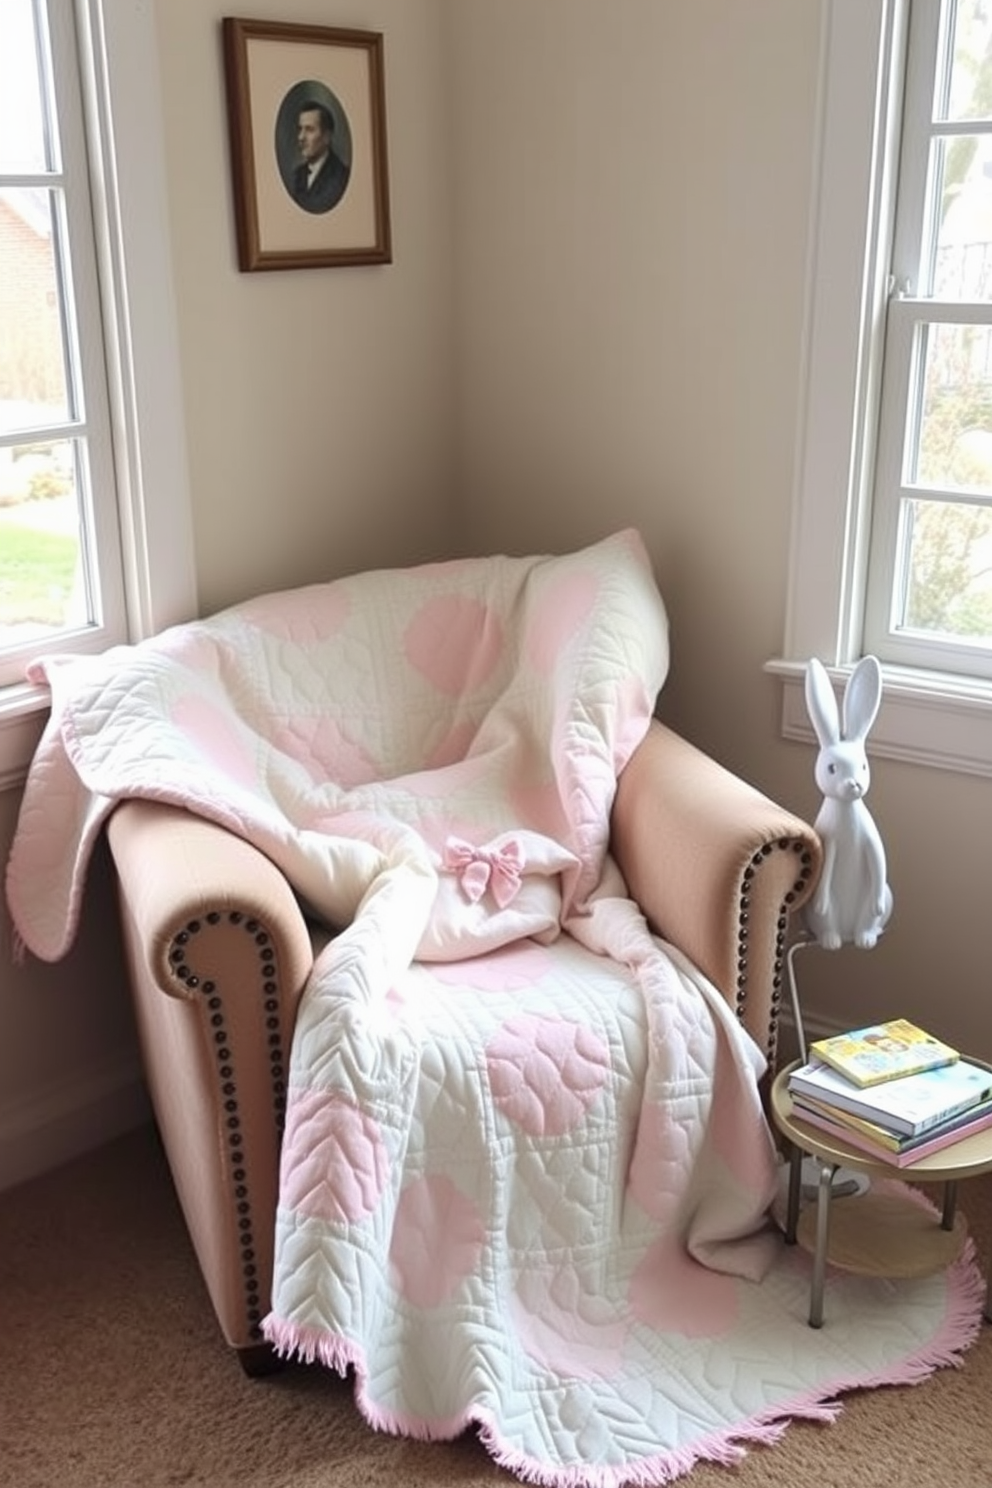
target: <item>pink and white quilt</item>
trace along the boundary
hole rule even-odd
[[[249,838],[282,868],[310,912],[338,931],[317,959],[295,1030],[282,1167],[275,1279],[266,1335],[283,1351],[355,1371],[358,1403],[373,1425],[418,1436],[450,1437],[474,1422],[496,1457],[524,1477],[547,1483],[663,1482],[696,1458],[728,1451],[705,1354],[682,1367],[670,1341],[720,1335],[746,1306],[739,1279],[760,1280],[777,1250],[765,1217],[777,1184],[774,1150],[756,1092],[763,1060],[713,987],[649,931],[607,851],[616,778],[647,729],[668,662],[666,615],[640,537],[628,530],[566,557],[487,558],[367,574],[255,600],[133,647],[38,665],[52,687],[53,713],[30,775],[7,875],[7,898],[23,944],[45,959],[61,957],[73,939],[89,851],[115,801],[133,795],[179,804]]]

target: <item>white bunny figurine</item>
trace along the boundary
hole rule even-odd
[[[865,742],[882,700],[882,676],[877,658],[869,655],[859,660],[847,682],[843,703],[843,724],[839,722],[837,704],[827,671],[815,657],[808,662],[805,680],[806,706],[821,747],[815,765],[815,780],[824,797],[814,825],[824,848],[823,868],[814,894],[804,910],[804,925],[823,948],[833,950],[850,941],[863,950],[874,947],[892,911],[892,895],[886,879],[886,853],[878,829],[863,799],[871,782]]]

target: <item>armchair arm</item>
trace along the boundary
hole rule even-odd
[[[145,950],[149,970],[163,993],[190,998],[197,988],[196,976],[210,976],[211,966],[197,953],[193,976],[186,975],[178,947],[189,945],[191,936],[215,930],[222,921],[239,926],[257,920],[274,940],[290,980],[281,979],[280,994],[291,997],[291,1005],[283,1007],[292,1020],[312,959],[309,935],[298,903],[283,873],[253,845],[218,825],[171,806],[148,800],[128,799],[110,817],[107,833],[122,891]],[[216,940],[203,941],[216,952]]]
[[[126,800],[112,814],[106,830],[117,874],[123,933],[145,1071],[161,1135],[187,1222],[223,1333],[248,1365],[269,1300],[278,1168],[290,1044],[298,1003],[313,961],[310,936],[300,908],[282,872],[254,846],[217,825],[156,801]]]
[[[620,776],[612,821],[612,850],[631,893],[658,934],[682,950],[719,989],[770,1061],[774,1061],[789,916],[812,894],[822,861],[821,843],[810,825],[775,803],[661,723],[656,721]]]

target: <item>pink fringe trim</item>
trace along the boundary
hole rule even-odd
[[[684,1475],[702,1460],[729,1466],[742,1461],[749,1445],[775,1445],[796,1418],[830,1425],[843,1410],[837,1396],[858,1389],[919,1384],[940,1367],[961,1367],[964,1352],[974,1343],[981,1329],[986,1292],[972,1239],[968,1238],[960,1256],[945,1273],[947,1290],[944,1318],[935,1334],[922,1349],[882,1372],[838,1377],[737,1424],[704,1437],[682,1448],[665,1451],[619,1465],[580,1464],[561,1466],[537,1460],[504,1441],[492,1411],[477,1405],[447,1419],[427,1420],[386,1409],[368,1396],[364,1351],[348,1339],[270,1315],[263,1322],[263,1332],[281,1356],[313,1363],[318,1361],[345,1377],[350,1368],[355,1371],[355,1398],[359,1411],[373,1429],[418,1440],[451,1441],[473,1427],[493,1459],[524,1482],[557,1488],[660,1488]],[[936,1213],[926,1196],[911,1190],[919,1203]]]

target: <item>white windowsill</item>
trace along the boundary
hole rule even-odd
[[[869,752],[874,755],[979,776],[992,776],[992,684],[950,674],[930,673],[883,664],[883,701],[869,738]],[[774,659],[765,664],[765,671],[783,679],[782,734],[787,739],[816,743],[804,701],[805,663]],[[827,667],[835,686],[841,688],[852,667]]]

